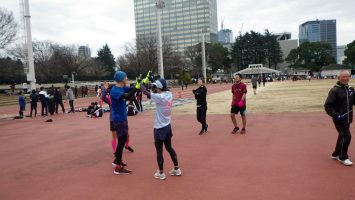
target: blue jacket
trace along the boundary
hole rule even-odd
[[[112,118],[111,120],[114,122],[124,122],[128,119],[127,118],[126,99],[121,97],[123,94],[128,92],[129,90],[130,92],[130,87],[124,87],[122,88],[115,86],[114,85],[110,91],[111,107],[112,108],[111,112]]]
[[[19,96],[18,101],[19,101],[19,105],[21,109],[24,109],[26,104],[25,98],[23,96]]]

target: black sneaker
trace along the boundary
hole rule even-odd
[[[207,132],[208,126],[208,124],[206,124],[204,130],[204,132]]]
[[[240,133],[242,134],[246,134],[246,129],[244,128],[243,127]]]
[[[134,152],[134,148],[133,150],[130,146],[126,147],[125,148],[125,149],[131,152]]]
[[[115,158],[113,162],[112,161],[112,166],[115,167],[117,166],[117,161]],[[128,165],[127,164],[123,162],[120,164],[124,167]]]
[[[239,131],[239,127],[235,127],[231,133],[234,134],[235,134]]]
[[[116,166],[114,172],[115,175],[127,174],[131,174],[133,172],[131,170],[125,169],[125,168],[120,166]]]

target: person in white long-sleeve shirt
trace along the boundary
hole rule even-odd
[[[47,116],[48,114],[48,97],[49,97],[47,93],[44,89],[44,87],[40,87],[39,97],[41,102],[41,115],[43,116]]]
[[[179,176],[182,174],[178,164],[177,154],[176,153],[172,146],[172,137],[173,135],[171,125],[171,114],[173,102],[173,98],[172,94],[167,87],[167,82],[161,78],[153,83],[153,93],[147,91],[143,84],[142,86],[141,84],[142,92],[156,104],[156,108],[154,126],[154,136],[155,144],[157,155],[157,160],[159,169],[157,171],[154,175],[155,178],[163,180],[166,179],[166,176],[163,169],[164,160],[163,155],[163,145],[169,153],[174,164],[174,168],[168,173],[172,176]],[[143,83],[147,82],[147,80],[143,80]]]
[[[74,109],[74,101],[75,97],[73,92],[71,88],[69,87],[71,86],[67,86],[66,96],[66,100],[69,100],[70,109],[69,113],[73,113],[75,112]]]

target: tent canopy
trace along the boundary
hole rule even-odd
[[[265,67],[261,67],[255,68],[248,67],[248,68],[241,70],[235,73],[234,74],[251,75],[268,74],[279,74],[282,72],[277,70],[276,70]]]

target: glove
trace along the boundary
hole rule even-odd
[[[140,90],[141,86],[141,85],[136,77],[135,89],[136,88],[138,90]]]
[[[238,107],[242,108],[244,106],[244,102],[242,100],[238,102]]]
[[[142,82],[144,84],[148,84],[149,80],[149,78],[147,77],[143,79]]]
[[[142,81],[143,84],[148,84],[149,80],[150,82],[150,77],[152,72],[149,70],[146,76]]]

